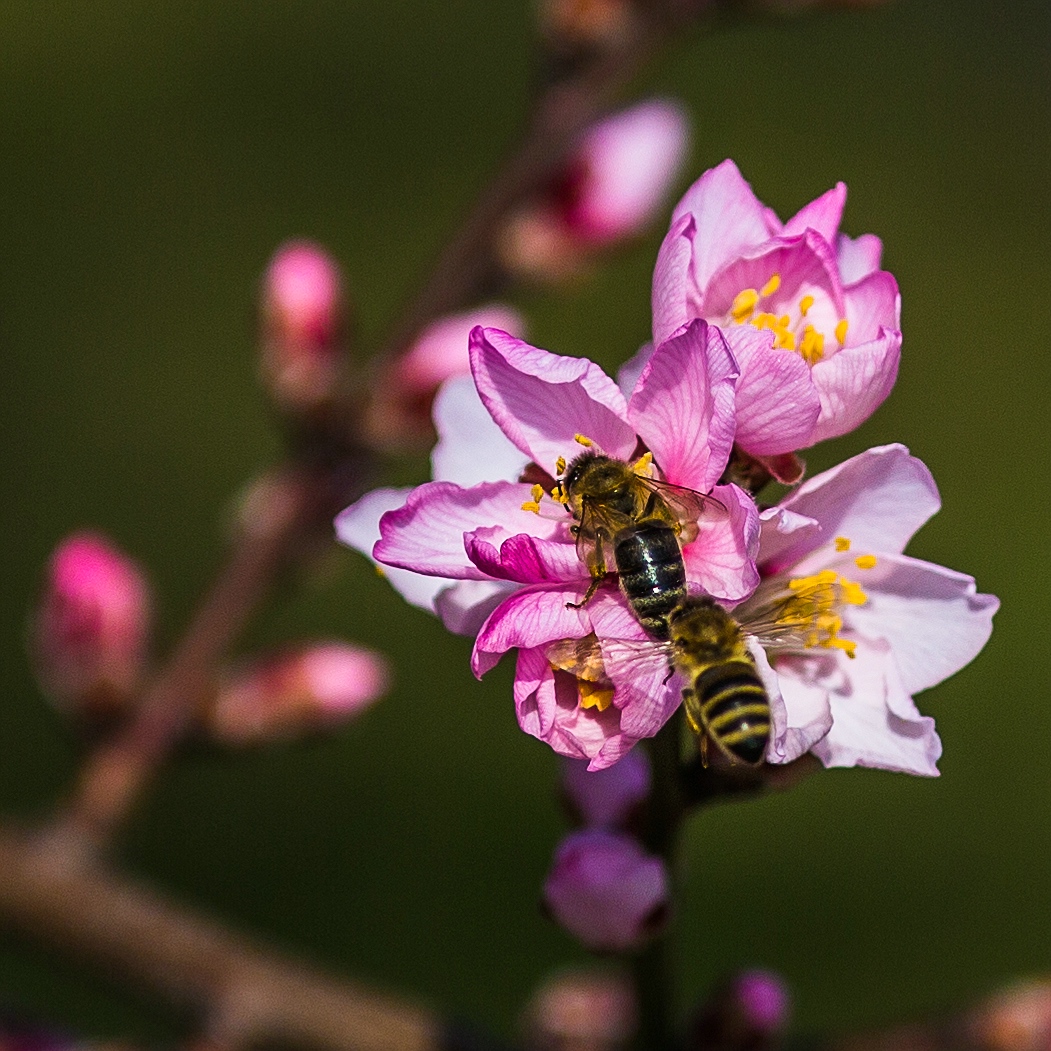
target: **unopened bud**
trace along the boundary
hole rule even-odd
[[[334,392],[342,361],[345,319],[345,308],[340,271],[336,263],[321,247],[305,240],[283,245],[273,257],[264,276],[261,299],[261,365],[264,381],[281,408],[291,412],[301,412],[323,405]]]
[[[580,271],[595,251],[641,233],[657,214],[681,169],[689,144],[689,127],[683,107],[668,100],[649,100],[599,121],[586,131],[567,164],[542,197],[536,199],[512,218],[500,242],[504,263],[512,272],[539,279],[561,279]]]
[[[972,1011],[967,1022],[968,1034],[975,1044],[990,1051],[1047,1051],[1051,1046],[1051,979],[1045,978],[1018,983],[998,993]]]
[[[438,388],[447,378],[470,373],[468,345],[470,332],[477,326],[498,328],[519,337],[525,334],[525,323],[522,317],[509,306],[494,302],[460,314],[444,316],[426,327],[402,356],[397,359],[380,379],[368,415],[368,430],[375,440],[386,446],[403,447],[424,436],[433,441],[431,409]]]
[[[204,720],[213,738],[227,745],[259,744],[298,737],[308,733],[338,726],[354,719],[387,691],[390,673],[385,659],[371,651],[335,641],[273,655],[234,673],[220,689]]]
[[[637,948],[662,928],[668,912],[669,882],[665,865],[661,858],[648,854],[633,837],[598,829],[586,829],[568,835],[557,848],[552,868],[545,882],[542,900],[554,919],[585,946],[596,951],[625,952]]]
[[[612,829],[628,827],[642,802],[649,794],[651,779],[648,757],[641,749],[633,749],[613,765],[602,770],[589,772],[587,760],[562,759],[561,764],[563,792],[572,814],[582,825]]]
[[[556,975],[543,983],[535,992],[523,1016],[523,1043],[528,1051],[619,1051],[629,1045],[637,1029],[637,1007],[633,987],[624,974],[602,971],[572,971]]]
[[[99,534],[84,532],[67,537],[52,554],[39,604],[32,622],[31,647],[38,678],[45,693],[62,709],[89,720],[106,719],[120,712],[128,703],[140,681],[144,668],[150,621],[150,590],[138,566]]]
[[[760,1051],[777,1046],[787,1026],[790,1014],[790,997],[783,979],[772,972],[761,970],[748,970],[732,975],[717,986],[690,1026],[687,1042],[688,1051]]]
[[[598,48],[624,40],[636,25],[637,17],[632,0],[541,0],[539,10],[541,26],[547,39],[560,50],[570,50],[583,47]]]

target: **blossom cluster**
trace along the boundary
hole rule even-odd
[[[773,507],[758,506],[753,479],[798,482],[803,468],[795,452],[854,429],[883,402],[895,381],[901,356],[900,299],[894,276],[880,268],[881,242],[872,234],[853,239],[838,230],[847,192],[841,183],[784,223],[758,200],[733,163],[728,161],[702,175],[677,205],[656,260],[652,291],[653,337],[612,379],[588,359],[555,355],[496,328],[477,325],[469,334],[470,374],[447,379],[434,402],[433,481],[410,490],[377,489],[343,512],[337,521],[339,538],[373,558],[408,601],[436,613],[449,630],[474,637],[472,668],[481,677],[509,651],[517,651],[513,697],[520,726],[564,756],[587,760],[592,771],[608,767],[662,727],[681,704],[683,683],[664,664],[617,657],[616,640],[644,643],[648,637],[612,574],[585,603],[591,577],[557,478],[587,445],[668,483],[709,496],[723,513],[701,517],[680,535],[688,592],[715,598],[741,626],[770,701],[772,727],[765,760],[783,765],[810,751],[826,766],[860,765],[934,776],[941,747],[932,719],[919,713],[912,695],[939,682],[973,659],[989,636],[997,599],[977,593],[973,578],[903,554],[912,535],[940,506],[929,470],[900,444],[873,448],[801,484]],[[587,674],[558,658],[570,643],[603,656]]]

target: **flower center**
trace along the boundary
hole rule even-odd
[[[807,317],[816,302],[814,295],[805,294],[796,303],[777,296],[781,283],[780,275],[775,272],[761,289],[745,288],[736,295],[726,318],[734,324],[750,323],[757,328],[771,331],[774,335],[774,347],[798,352],[811,367],[825,357],[826,340],[837,344],[836,350],[845,344],[848,322],[844,317],[835,325],[831,335],[818,329]]]
[[[615,690],[606,674],[597,638],[594,633],[577,640],[564,640],[551,644],[547,650],[548,662],[553,671],[569,673],[576,681],[580,707],[584,709],[594,708],[601,712],[611,705]]]

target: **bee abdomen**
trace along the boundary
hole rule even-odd
[[[686,598],[686,574],[680,545],[675,531],[668,525],[654,524],[632,530],[617,541],[614,553],[621,588],[633,612],[647,632],[659,639],[666,639],[669,633],[668,617]]]
[[[731,661],[710,666],[697,676],[693,688],[698,705],[699,722],[715,744],[731,758],[754,766],[763,760],[769,739],[771,723],[769,698],[753,665],[744,661]]]

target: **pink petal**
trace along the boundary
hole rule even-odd
[[[761,526],[758,561],[762,567],[791,565],[792,554],[804,550],[809,551],[820,546],[826,540],[821,527],[816,520],[788,509],[781,504],[760,512]]]
[[[847,339],[848,345],[852,346],[877,339],[883,329],[900,330],[900,310],[901,302],[897,282],[891,274],[880,271],[871,274],[844,289],[845,316],[848,322]]]
[[[649,761],[642,750],[632,752],[606,771],[588,771],[584,761],[563,760],[561,767],[561,782],[564,794],[576,815],[587,825],[593,827],[618,828],[626,825],[649,794],[652,780]]]
[[[850,625],[869,638],[882,638],[889,644],[905,691],[911,694],[933,686],[953,674],[976,657],[992,633],[992,618],[1000,604],[993,595],[977,594],[973,578],[938,565],[898,555],[882,555],[873,569],[853,572],[852,577],[860,582],[868,597],[867,603],[850,609]]]
[[[807,205],[785,223],[781,236],[791,236],[802,233],[808,229],[815,231],[827,242],[832,243],[836,237],[847,195],[847,189],[845,183],[839,182],[836,186]]]
[[[380,521],[381,538],[373,549],[373,556],[384,564],[412,570],[416,572],[458,579],[481,579],[485,575],[471,563],[464,549],[464,534],[482,525],[501,524],[511,533],[532,529],[537,535],[552,536],[559,524],[522,510],[522,504],[531,499],[530,485],[505,482],[486,483],[465,489],[450,482],[431,482],[414,489],[403,507],[384,514]]]
[[[726,508],[726,515],[701,517],[697,539],[683,548],[688,581],[713,597],[732,602],[740,601],[750,595],[759,582],[759,575],[755,567],[760,531],[759,514],[753,499],[735,485],[721,485],[714,488],[711,495]]]
[[[651,295],[654,344],[662,343],[700,314],[701,297],[694,280],[691,265],[696,228],[695,218],[688,213],[674,220],[659,249],[655,265]]]
[[[693,244],[692,275],[697,289],[704,289],[714,273],[732,259],[763,243],[777,231],[771,228],[770,214],[759,201],[732,161],[727,160],[706,173],[690,187],[673,212],[672,223],[687,213],[694,216],[697,231]]]
[[[896,381],[900,359],[901,332],[882,330],[879,339],[857,346],[846,347],[812,367],[812,376],[821,400],[821,411],[812,436],[812,444],[848,433],[865,421],[885,400]]]
[[[773,333],[759,330],[748,324],[727,329],[725,335],[731,351],[741,367],[741,376],[736,385],[737,445],[754,456],[772,456],[808,447],[821,408],[819,395],[812,378],[810,368],[800,355],[773,348]]]
[[[464,540],[466,552],[471,561],[487,576],[529,584],[546,582],[587,579],[587,571],[577,555],[574,543],[563,540],[545,540],[526,534],[516,534],[509,537],[501,527],[485,527],[466,534]]]
[[[617,382],[618,386],[626,398],[630,398],[647,363],[654,353],[655,347],[652,342],[646,342],[637,353],[622,366],[617,373]]]
[[[776,675],[780,705],[776,705],[771,692],[772,736],[766,759],[771,763],[782,764],[790,763],[812,749],[814,745],[828,734],[833,722],[828,692],[821,684],[809,682],[790,674],[780,674],[780,667]]]
[[[530,460],[510,442],[493,420],[480,398],[470,374],[447,380],[438,391],[433,406],[433,418],[439,438],[431,454],[432,476],[435,481],[451,481],[466,488],[487,481],[516,481]]]
[[[503,580],[463,580],[448,582],[435,578],[424,577],[419,579],[430,580],[438,579],[443,586],[434,599],[434,608],[446,629],[455,634],[472,637],[476,636],[487,618],[500,603],[517,589],[519,585]],[[404,571],[392,570],[391,573],[399,573]]]
[[[718,480],[727,463],[734,440],[734,387],[739,371],[720,330],[698,319],[680,334],[659,345],[643,371],[628,406],[628,417],[652,453],[666,480],[707,493]]]
[[[937,489],[929,470],[903,446],[895,444],[871,449],[807,481],[781,503],[782,508],[820,522],[822,543],[829,545],[839,536],[851,539],[853,553],[900,553],[914,534],[940,507]],[[803,532],[794,543],[784,546],[775,559],[762,555],[764,576],[781,568],[797,565],[797,573],[816,571],[802,560],[819,546],[813,533]],[[811,561],[824,565],[828,557],[823,554]]]
[[[836,239],[836,252],[840,276],[844,285],[851,284],[880,269],[882,250],[882,244],[879,238],[872,234],[866,234],[854,239],[840,233]]]
[[[635,449],[636,437],[627,420],[625,399],[613,381],[596,365],[586,359],[556,356],[494,329],[475,328],[471,336],[471,365],[479,393],[489,412],[510,440],[542,467],[551,471],[560,455],[569,460],[579,448],[573,436],[583,434],[611,456],[627,459]]]
[[[580,601],[580,588],[571,584],[538,584],[519,589],[495,609],[479,632],[472,657],[472,671],[479,678],[498,663],[501,655],[511,648],[533,648],[561,639],[581,638],[591,631],[585,611],[567,608],[567,602]]]

